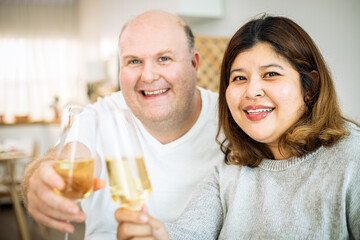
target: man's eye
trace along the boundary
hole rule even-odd
[[[138,60],[132,60],[128,62],[131,64],[137,64],[141,62]]]
[[[159,60],[161,62],[169,60],[169,58],[167,57],[160,57]]]
[[[278,76],[279,74],[275,72],[271,72],[267,73],[263,76],[265,77],[269,77]]]

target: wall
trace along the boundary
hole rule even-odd
[[[345,115],[360,122],[360,95],[358,91],[360,87],[360,81],[357,74],[360,63],[358,56],[360,56],[360,0],[347,0],[343,1],[333,0],[304,0],[300,1],[278,0],[250,0],[223,0],[224,8],[223,18],[197,18],[186,16],[185,19],[197,35],[231,37],[239,27],[254,16],[265,12],[290,17],[307,31],[317,44],[332,72],[342,109]],[[135,0],[131,1],[123,0],[103,0],[98,12],[101,16],[100,33],[100,51],[103,58],[112,57],[117,54],[117,38],[124,23],[141,12],[155,8],[166,10],[175,13],[180,12],[179,0],[175,1],[157,0]],[[202,7],[207,8],[206,3]],[[90,2],[99,0],[88,0]]]

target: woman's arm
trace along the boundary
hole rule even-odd
[[[159,220],[153,218],[143,211],[138,212],[119,208],[114,215],[119,224],[118,226],[117,239],[130,239],[134,237],[152,237],[159,240],[172,239],[189,239],[203,240],[217,239],[223,224],[223,214],[218,181],[218,171],[214,171],[216,172],[197,187],[196,193],[183,213],[176,221],[169,223],[162,224]]]

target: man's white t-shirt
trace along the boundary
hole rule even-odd
[[[146,206],[150,215],[162,221],[171,221],[177,218],[182,212],[191,198],[197,184],[203,180],[205,176],[212,172],[213,166],[223,161],[223,155],[216,141],[217,125],[217,106],[218,94],[212,92],[198,87],[200,91],[202,100],[202,107],[201,112],[197,121],[191,129],[182,137],[168,144],[162,144],[149,133],[143,126],[140,121],[136,119],[136,123],[139,129],[139,137],[142,147],[145,163],[152,188],[152,192],[146,202]],[[115,211],[121,206],[112,200],[108,184],[104,188],[95,192],[90,196],[81,202],[83,210],[87,214],[85,239],[116,239],[117,223],[114,216]],[[109,96],[99,100],[93,106],[100,114],[110,108],[128,108],[121,92],[117,92]],[[101,167],[100,178],[107,180],[105,162],[101,158]]]

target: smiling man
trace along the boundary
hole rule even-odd
[[[199,63],[199,54],[193,48],[193,37],[190,30],[182,20],[175,16],[164,12],[155,11],[143,14],[136,18],[127,25],[120,36],[119,42],[120,64],[120,85],[126,102],[137,118],[141,121],[148,131],[162,143],[167,143],[181,137],[194,125],[201,111],[201,99],[199,90],[195,88]]]
[[[194,50],[194,37],[189,27],[177,16],[163,11],[153,10],[137,16],[124,27],[119,38],[120,70],[119,76],[121,90],[97,101],[93,106],[100,114],[110,108],[130,108],[136,118],[145,161],[152,187],[152,192],[146,204],[149,213],[164,221],[173,220],[181,214],[194,192],[197,184],[212,171],[214,165],[222,161],[223,155],[216,141],[217,125],[217,104],[218,94],[196,87],[199,53]],[[112,200],[108,184],[104,188],[100,181],[95,181],[94,189],[102,188],[82,201],[83,212],[71,201],[55,194],[53,188],[61,189],[64,185],[63,180],[54,172],[51,161],[56,157],[54,149],[50,154],[28,166],[23,177],[23,191],[26,198],[28,211],[36,220],[48,226],[62,231],[74,232],[73,226],[65,221],[78,222],[86,221],[86,239],[115,239],[118,225],[113,214],[120,206]],[[106,180],[105,161],[100,159],[102,163],[101,178]],[[102,156],[100,146],[98,155]]]

